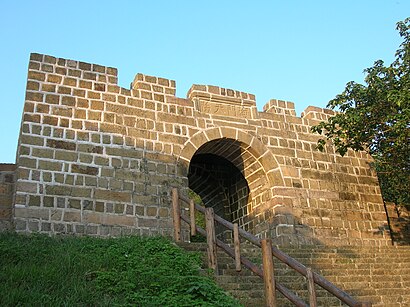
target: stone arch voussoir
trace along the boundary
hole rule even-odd
[[[215,127],[199,131],[192,136],[188,141],[186,141],[178,158],[178,165],[188,171],[190,161],[195,153],[201,146],[210,141],[222,138],[227,138],[239,141],[247,146],[249,151],[260,162],[267,177],[271,188],[280,186],[284,186],[284,180],[278,163],[275,157],[267,147],[256,137],[246,132],[236,128],[224,127]]]

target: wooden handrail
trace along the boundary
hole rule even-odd
[[[295,306],[302,307],[310,307],[306,303],[284,286],[282,284],[276,283],[276,289],[292,302]],[[260,268],[247,258],[241,255],[240,260],[242,264],[258,276],[263,278],[263,272],[261,268]],[[217,246],[223,249],[230,257],[234,258],[235,252],[229,245],[218,239],[216,239]],[[206,236],[206,230],[205,230],[199,226],[196,226],[196,229],[199,234]],[[182,214],[181,219],[189,225],[190,220]]]
[[[266,239],[261,241],[262,245],[262,249],[263,271],[263,277],[265,288],[265,296],[266,306],[276,306],[275,284],[274,271],[274,266],[272,254],[272,243],[270,239]]]
[[[360,302],[355,299],[319,274],[312,271],[301,263],[283,252],[276,247],[272,245],[272,255],[285,264],[305,277],[311,282],[320,286],[349,306],[354,307],[370,307],[373,305],[368,302]],[[297,306],[305,307],[309,306],[287,288],[276,282],[275,288]],[[260,239],[241,228],[239,228],[239,235],[253,244],[259,247],[263,246]],[[257,275],[263,278],[263,271],[249,260],[241,255],[240,258],[241,263]],[[178,195],[178,199],[193,207],[198,211],[206,215],[206,208],[196,204],[192,205],[192,201],[176,192],[174,187],[173,192],[173,201],[176,193]],[[235,250],[233,249],[227,244],[216,238],[216,245],[223,249],[228,255],[235,259]],[[213,216],[214,220],[233,232],[235,228],[234,224],[215,214]],[[174,213],[174,217],[178,216],[190,226],[192,223],[192,214],[190,219],[180,214],[180,211],[179,214]],[[207,232],[199,226],[195,225],[196,232],[206,236]],[[174,227],[181,227],[174,220]],[[174,234],[180,234],[180,230],[174,230]],[[309,285],[310,293],[312,290],[312,285]],[[310,297],[310,303],[312,303],[314,299]],[[176,209],[174,205],[172,209]]]

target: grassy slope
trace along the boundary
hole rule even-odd
[[[85,237],[49,237],[41,235],[25,236],[0,232],[0,306],[30,305],[75,306],[91,305],[106,306],[124,305],[141,306],[239,306],[235,301],[223,293],[210,278],[199,275],[200,258],[196,255],[188,254],[164,238],[131,237],[114,239],[104,239]]]

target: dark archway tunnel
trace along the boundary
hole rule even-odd
[[[199,195],[206,207],[212,207],[215,213],[227,220],[236,223],[242,226],[247,224],[250,193],[247,181],[243,174],[244,170],[242,156],[242,150],[240,142],[230,139],[219,139],[207,143],[200,147],[191,159],[188,176],[189,188]],[[217,225],[217,235],[221,234],[225,230]]]

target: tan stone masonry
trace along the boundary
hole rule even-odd
[[[138,74],[128,90],[117,85],[117,69],[33,53],[30,58],[24,111],[18,148],[14,216],[14,226],[17,231],[30,232],[90,234],[102,236],[130,234],[171,234],[170,188],[174,186],[186,190],[190,182],[211,182],[217,190],[205,192],[202,196],[215,197],[225,191],[232,191],[224,200],[235,204],[236,208],[225,208],[242,226],[261,237],[271,235],[278,244],[301,244],[305,243],[387,245],[390,239],[385,230],[387,223],[376,175],[369,167],[370,157],[363,152],[349,152],[344,158],[337,155],[332,147],[327,147],[325,153],[318,152],[315,147],[318,136],[310,133],[310,126],[332,115],[332,111],[309,106],[300,117],[295,116],[294,103],[272,99],[265,106],[262,113],[256,109],[255,95],[210,85],[192,85],[186,99],[175,97],[176,81]],[[216,170],[226,160],[237,168],[247,184],[245,191],[243,181],[230,188],[222,186],[229,178],[216,184],[215,177],[218,172],[212,173],[210,165],[200,166],[205,157],[212,157]],[[201,158],[196,169],[193,160]]]

